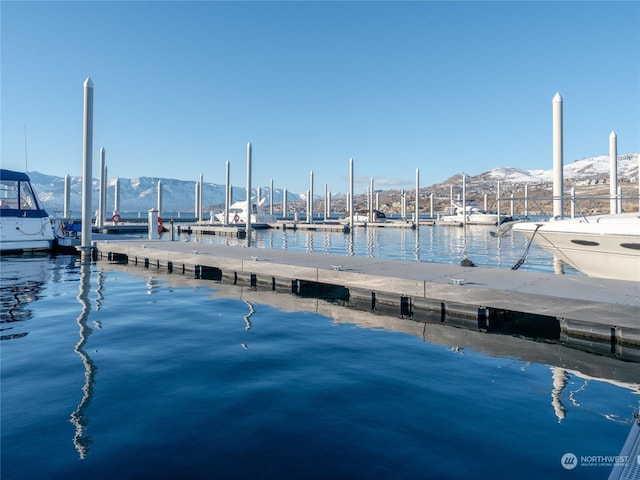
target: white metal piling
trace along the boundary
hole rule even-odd
[[[307,223],[313,223],[313,202],[314,188],[313,190],[314,176],[313,171],[310,171],[309,181],[308,200]]]
[[[287,200],[287,196],[288,192],[286,186],[283,191],[282,209],[282,213],[283,219],[287,220],[288,209]]]
[[[430,218],[434,219],[434,194],[432,191],[429,196],[430,200]]]
[[[328,187],[326,182],[324,185],[324,199],[325,197],[324,206],[324,221],[327,221],[328,217]]]
[[[80,250],[85,254],[90,253],[92,229],[91,221],[92,215],[92,155],[93,133],[93,104],[94,84],[89,76],[84,83],[83,135],[83,175],[82,198],[82,219],[81,242]]]
[[[224,219],[223,224],[228,226],[229,220],[229,209],[231,200],[230,179],[230,164],[228,160],[226,161],[225,184],[225,200],[224,215]]]
[[[70,219],[70,178],[69,174],[66,174],[64,180],[64,184],[63,217],[65,219]]]
[[[98,212],[97,225],[100,229],[104,227],[104,219],[106,210],[105,199],[106,201],[105,188],[106,184],[105,175],[105,150],[103,146],[99,152],[100,171],[99,180]]]
[[[618,211],[617,192],[618,183],[617,172],[617,138],[616,133],[612,131],[609,137],[609,152],[610,174],[610,213],[612,214],[621,213]]]
[[[151,241],[159,238],[159,231],[158,226],[159,228],[158,211],[155,209],[150,209],[148,212],[148,237]]]
[[[115,181],[114,190],[114,210],[113,215],[114,215],[120,211],[120,179],[116,177]]]
[[[462,200],[463,222],[463,226],[465,226],[466,228],[467,220],[466,198],[466,174],[462,172]]]
[[[563,122],[563,100],[559,93],[556,93],[552,101],[553,109],[553,217],[562,217],[563,215]]]
[[[103,198],[101,214],[102,220],[103,225],[106,220],[107,201],[108,195],[108,168],[105,162],[104,171],[103,194]]]
[[[158,180],[157,187],[157,205],[158,215],[161,219],[162,215],[162,188],[162,184],[161,180]]]
[[[246,231],[248,243],[250,238],[251,224],[252,205],[251,200],[251,177],[252,173],[251,169],[252,157],[252,146],[250,142],[248,142],[246,150],[246,194],[247,208]]]
[[[203,175],[201,172],[199,179],[199,185],[198,206],[198,221],[202,221],[203,219],[203,191],[204,187],[203,180]]]
[[[270,179],[270,215],[274,216],[273,215],[273,198],[274,194],[273,187],[273,179]]]
[[[622,190],[621,186],[618,186],[617,191],[617,210],[616,208],[617,213],[622,213],[623,209],[622,208]]]
[[[416,198],[415,199],[415,221],[416,227],[419,227],[420,222],[419,221],[419,168],[416,168],[415,183],[416,184],[415,193]]]
[[[199,213],[199,199],[200,195],[199,193],[200,189],[200,185],[197,181],[195,184],[194,201],[195,199],[194,206],[194,216],[197,222],[200,216]]]
[[[353,158],[350,158],[349,163],[349,209],[350,221],[349,225],[352,233],[353,232],[354,222],[354,172]]]
[[[499,220],[501,213],[501,188],[500,181],[497,181],[496,188],[496,194],[497,214]]]
[[[373,207],[374,187],[374,181],[373,177],[370,177],[370,184],[368,201],[369,211],[368,216],[369,214],[369,222],[373,221],[373,213],[374,205]]]

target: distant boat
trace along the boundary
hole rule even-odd
[[[225,211],[214,215],[215,220],[221,223],[233,225],[242,224],[246,224],[248,215],[247,200],[235,202],[230,206],[227,221],[225,221]],[[252,203],[251,224],[264,224],[274,222],[277,220],[277,216],[268,213],[264,205],[265,200],[264,198],[257,203]]]
[[[465,223],[472,225],[497,225],[503,222],[512,220],[511,217],[490,212],[482,209],[476,205],[472,204],[466,205],[463,209],[463,206],[452,202],[452,205],[446,209],[444,215],[440,216],[440,220],[448,222]]]
[[[354,213],[354,222],[369,222],[369,210],[362,210]],[[382,223],[387,222],[387,218],[384,212],[374,209],[372,213],[373,215],[373,222],[378,222]]]
[[[637,211],[629,213],[600,215],[568,219],[551,220],[546,222],[522,222],[514,225],[513,230],[525,236],[531,241],[548,250],[574,268],[591,277],[636,281],[640,281],[640,215]]]
[[[44,250],[51,250],[54,242],[54,233],[51,220],[32,187],[28,175],[24,173],[4,169],[0,169],[0,253],[18,252]]]

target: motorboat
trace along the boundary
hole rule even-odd
[[[225,211],[214,215],[215,220],[220,223],[232,225],[241,224],[246,224],[248,216],[247,201],[241,201],[235,202],[229,207],[227,220],[225,223]],[[251,222],[253,224],[264,224],[274,222],[278,219],[276,216],[269,213],[264,204],[265,200],[264,198],[256,203],[252,203]]]
[[[511,220],[511,217],[501,215],[487,211],[474,204],[469,204],[464,206],[452,202],[451,206],[446,209],[444,213],[439,219],[446,222],[465,223],[471,225],[497,225],[507,220]]]
[[[369,211],[363,210],[354,213],[354,222],[361,222],[368,223],[370,218]],[[384,223],[388,220],[384,212],[374,209],[372,212],[372,222],[380,222]]]
[[[46,250],[51,250],[54,243],[54,233],[51,219],[38,198],[36,193],[32,187],[29,176],[25,173],[8,170],[0,169],[0,253]]]
[[[590,277],[635,281],[640,281],[640,212],[609,214],[551,220],[542,222],[523,222],[513,225],[513,230],[525,236],[532,242],[551,252],[565,262]]]

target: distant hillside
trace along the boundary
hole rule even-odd
[[[120,199],[121,209],[126,212],[144,212],[156,206],[158,181],[162,181],[163,191],[163,210],[174,212],[193,212],[195,200],[195,181],[188,181],[150,177],[141,177],[132,179],[120,178]],[[468,193],[494,191],[497,181],[506,184],[528,184],[541,186],[552,182],[552,170],[526,170],[507,167],[501,167],[467,178]],[[565,163],[563,175],[566,182],[573,185],[608,183],[609,173],[609,158],[607,154],[595,157],[582,159],[569,163]],[[45,207],[52,212],[63,210],[64,178],[30,171],[29,175],[36,190]],[[618,179],[620,183],[638,182],[640,153],[618,155]],[[219,209],[224,203],[224,185],[205,182],[203,190],[203,209],[206,213],[210,208]],[[71,191],[71,210],[75,215],[81,211],[82,178],[77,177],[70,177]],[[454,175],[443,182],[422,188],[430,191],[448,189],[451,184],[459,189],[462,183],[460,175]],[[114,204],[115,178],[108,181],[107,212],[112,212]],[[233,187],[233,200],[244,200],[246,196],[245,187]],[[98,180],[93,179],[93,210],[98,209]],[[288,202],[304,201],[306,194],[287,193]],[[274,204],[282,203],[283,189],[274,189]],[[261,195],[269,202],[271,194],[268,187],[261,187]],[[336,195],[336,200],[345,195]],[[253,188],[253,196],[257,189]]]

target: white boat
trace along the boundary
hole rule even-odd
[[[522,222],[514,225],[513,230],[526,236],[529,240],[550,251],[559,258],[586,275],[592,277],[636,281],[640,281],[640,214],[636,212],[628,213],[590,216],[570,219],[558,219],[545,222]]]
[[[476,205],[472,204],[467,205],[464,207],[453,202],[452,205],[446,209],[444,214],[439,219],[448,222],[465,223],[472,225],[496,225],[507,220],[511,220],[511,217],[500,215],[482,209]]]
[[[247,206],[247,200],[235,202],[231,206],[230,204],[228,218],[225,223],[225,213],[223,212],[214,215],[215,220],[220,223],[233,225],[240,224],[246,224],[248,211]],[[251,224],[264,224],[274,222],[277,220],[277,216],[269,214],[264,205],[265,199],[263,198],[257,203],[252,203]]]
[[[364,210],[354,213],[354,222],[362,222],[366,223],[369,222],[369,212]],[[372,213],[373,215],[373,222],[380,223],[384,223],[388,221],[386,215],[382,212],[378,210],[374,209]]]
[[[51,220],[32,187],[28,175],[24,173],[4,169],[0,169],[0,253],[46,250],[52,249],[54,240],[54,233]]]

